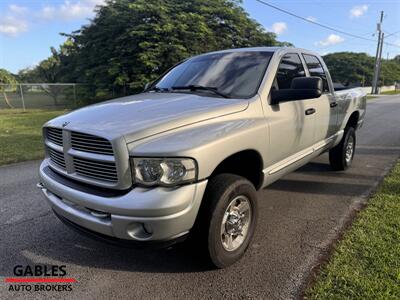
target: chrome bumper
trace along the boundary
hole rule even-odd
[[[90,194],[67,186],[56,180],[44,171],[49,166],[45,160],[40,167],[40,176],[41,182],[38,186],[54,211],[59,215],[82,227],[101,234],[119,239],[135,241],[159,241],[172,239],[187,234],[194,224],[207,183],[206,180],[193,184],[182,186],[178,188],[168,188],[160,187],[149,189],[137,187],[122,195],[108,197]]]

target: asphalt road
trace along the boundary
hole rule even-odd
[[[368,102],[368,112],[364,126],[358,133],[358,144],[353,167],[345,172],[330,172],[327,156],[323,156],[265,189],[259,192],[260,202],[259,222],[253,245],[240,262],[225,270],[213,270],[208,267],[186,248],[178,247],[166,250],[143,250],[121,249],[83,237],[63,225],[51,212],[35,185],[38,181],[38,161],[0,167],[0,277],[12,276],[14,265],[39,264],[67,265],[68,276],[78,278],[78,283],[73,283],[73,290],[68,292],[9,292],[9,283],[0,282],[0,298],[23,297],[56,297],[102,299],[117,297],[164,299],[177,298],[248,298],[285,299],[298,297],[313,269],[324,256],[328,247],[337,236],[354,211],[362,204],[394,163],[400,154],[400,96],[386,96]]]

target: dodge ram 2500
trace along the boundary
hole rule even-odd
[[[328,151],[330,164],[333,170],[344,170],[352,164],[356,143],[356,132],[362,125],[366,110],[366,96],[359,88],[335,91],[328,69],[319,54],[300,49],[260,47],[219,51],[196,56],[179,63],[146,87],[142,93],[85,107],[56,118],[46,123],[43,129],[46,156],[40,167],[40,189],[57,216],[67,224],[92,236],[118,243],[152,244],[156,243],[171,244],[186,237],[193,238],[217,267],[225,267],[240,259],[248,247],[255,230],[258,212],[256,191],[265,187],[319,155]]]

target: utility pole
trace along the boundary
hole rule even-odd
[[[379,81],[381,69],[382,59],[382,53],[384,38],[384,33],[382,33],[381,38],[381,45],[378,60],[378,69],[377,73],[376,90],[376,94],[380,93],[379,92]]]
[[[383,41],[382,25],[384,13],[385,12],[381,11],[380,21],[377,25],[378,37],[378,41],[376,55],[375,61],[374,74],[372,83],[372,87],[371,94],[378,94],[378,83],[379,77],[380,59],[382,51],[383,45],[382,41]]]

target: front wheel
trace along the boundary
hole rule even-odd
[[[220,174],[210,180],[203,201],[206,201],[202,213],[203,224],[201,231],[204,238],[202,241],[207,243],[207,253],[213,264],[220,268],[226,267],[236,262],[243,256],[251,241],[255,231],[258,213],[257,204],[257,196],[255,188],[249,181],[242,177],[231,174]]]
[[[333,148],[329,152],[329,156],[330,164],[333,170],[345,170],[350,167],[353,160],[354,155],[355,151],[356,139],[355,131],[353,127],[349,127],[345,129],[344,135],[340,143]]]

